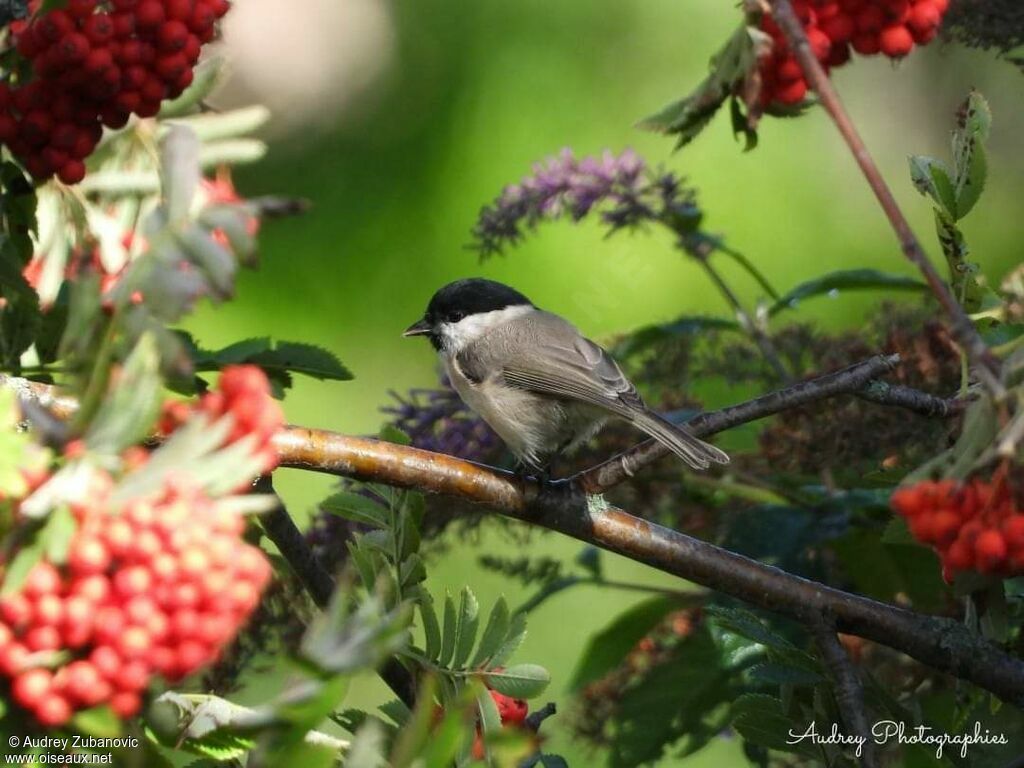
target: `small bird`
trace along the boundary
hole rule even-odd
[[[588,339],[562,317],[540,309],[516,289],[491,280],[473,278],[452,282],[434,293],[423,317],[404,331],[404,337],[426,336],[441,356],[450,381],[464,402],[493,428],[523,465],[546,477],[552,459],[593,437],[611,417],[621,418],[661,443],[693,468],[706,470],[711,462],[728,464],[727,454],[659,416],[645,405],[636,389],[605,350]]]

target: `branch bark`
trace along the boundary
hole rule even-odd
[[[815,56],[802,25],[789,0],[770,0],[773,15],[811,88],[817,93],[821,102],[838,129],[890,222],[905,256],[919,269],[930,289],[952,321],[952,329],[974,367],[979,379],[997,399],[1001,399],[1005,391],[1000,379],[1001,363],[987,347],[974,325],[926,255],[843,104],[828,75]]]
[[[1024,707],[1024,664],[951,619],[924,615],[807,580],[633,516],[591,494],[593,488],[609,487],[661,455],[643,444],[604,465],[569,479],[545,484],[449,456],[379,441],[301,427],[290,427],[275,436],[274,443],[284,466],[441,494],[485,505],[505,515],[559,532],[814,627],[824,614],[834,618],[836,630],[884,644],[936,669],[967,680],[1016,705]],[[698,435],[708,435],[794,407],[836,395],[857,392],[898,362],[898,356],[873,358],[838,372],[791,386],[733,407],[703,414],[689,423]],[[24,396],[53,398],[52,389],[43,385],[27,385],[4,377],[0,382],[22,388]]]
[[[862,738],[863,742],[860,763],[866,768],[877,768],[878,763],[866,707],[863,686],[857,670],[839,639],[831,622],[823,618],[815,629],[815,639],[825,665],[832,675],[834,691],[840,715],[848,731]]]

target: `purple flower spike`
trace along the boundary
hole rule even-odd
[[[532,174],[517,184],[508,186],[492,205],[483,209],[473,232],[476,248],[485,256],[501,252],[505,246],[517,243],[524,235],[524,228],[532,229],[541,221],[566,217],[579,222],[600,207],[600,217],[613,231],[661,217],[666,210],[679,202],[681,184],[671,173],[658,176],[650,173],[641,157],[629,148],[618,155],[606,150],[598,157],[576,158],[570,149],[564,149],[560,154],[535,165]],[[692,203],[692,196],[687,191],[684,196],[687,203]]]

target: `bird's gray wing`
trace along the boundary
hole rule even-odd
[[[626,377],[618,365],[600,346],[580,335],[574,327],[557,316],[538,313],[525,333],[527,337],[522,344],[510,343],[505,346],[501,375],[508,385],[595,405],[624,415],[645,407],[634,385]],[[516,333],[518,329],[510,328],[509,335]]]

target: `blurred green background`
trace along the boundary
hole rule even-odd
[[[343,67],[321,92],[299,77],[289,87],[331,118],[310,125],[294,118],[272,129],[270,158],[237,174],[242,194],[283,194],[309,198],[315,207],[301,219],[268,224],[262,237],[262,266],[241,280],[237,302],[200,311],[189,327],[208,346],[263,335],[312,342],[332,349],[355,373],[356,381],[332,385],[300,379],[284,406],[291,422],[355,433],[376,432],[389,391],[436,383],[435,359],[427,343],[403,340],[399,332],[419,316],[433,290],[457,276],[481,275],[512,283],[538,304],[566,315],[595,338],[687,313],[726,313],[726,308],[695,265],[680,258],[663,232],[621,234],[607,240],[598,226],[546,226],[514,253],[482,263],[465,247],[478,209],[530,170],[530,164],[567,146],[582,154],[633,147],[650,161],[683,174],[698,191],[709,228],[746,253],[780,289],[836,268],[871,267],[912,275],[851,157],[820,109],[797,120],[764,120],[759,149],[745,155],[731,135],[725,113],[692,145],[674,154],[672,140],[636,130],[633,122],[691,89],[705,72],[708,59],[740,19],[734,4],[700,0],[561,0],[386,3],[331,0],[373,10],[385,33],[378,49],[343,24],[319,32],[337,50],[367,50],[384,63],[351,94]],[[982,54],[936,44],[894,67],[887,59],[858,60],[837,72],[834,79],[928,251],[936,255],[929,205],[910,185],[905,156],[915,152],[946,157],[954,109],[972,85],[988,96],[995,115],[989,188],[982,203],[963,224],[974,254],[994,281],[1019,260],[1024,163],[1018,145],[1024,130],[1024,80],[1016,69]],[[545,664],[555,676],[549,695],[566,713],[546,724],[550,751],[563,753],[573,765],[600,765],[600,757],[569,741],[564,685],[589,636],[643,596],[581,589],[556,598],[537,611],[519,658]],[[524,591],[476,567],[478,553],[516,546],[487,528],[476,545],[460,541],[430,572],[434,590],[473,583],[486,607],[502,592],[515,604]],[[875,295],[813,300],[800,313],[833,327],[857,326],[880,298]],[[277,485],[294,513],[304,519],[332,485],[330,479],[285,470]],[[242,2],[235,11],[240,34],[283,13],[278,3]],[[526,548],[530,553],[574,557],[579,546],[553,536],[535,536]],[[259,84],[241,61],[224,99],[258,98]],[[612,577],[649,583],[669,583],[639,566],[608,557]],[[724,741],[686,764],[723,765],[740,760],[737,744]],[[371,705],[387,696],[376,680],[366,679],[352,694],[350,705]],[[745,301],[758,299],[757,287],[727,263],[723,269]],[[316,26],[325,5],[299,0],[286,9]],[[348,94],[336,104],[329,85]]]

